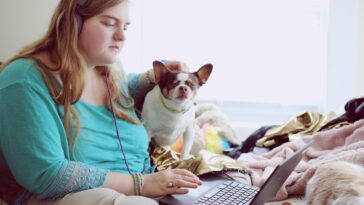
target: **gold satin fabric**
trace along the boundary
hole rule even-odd
[[[294,117],[285,124],[277,127],[272,128],[265,133],[265,136],[260,139],[256,142],[256,146],[261,147],[270,147],[276,144],[277,138],[288,138],[288,141],[292,141],[303,136],[307,135],[311,135],[317,131],[328,122],[337,117],[336,113],[331,112],[326,115],[323,115],[319,113],[313,112],[304,112]]]
[[[161,171],[170,168],[175,168],[186,169],[199,176],[207,173],[225,171],[238,171],[244,173],[248,173],[247,167],[240,162],[229,157],[223,155],[217,154],[204,150],[200,151],[200,154],[196,157],[192,157],[186,160],[180,160],[180,155],[172,150],[167,150],[160,147],[156,147],[153,152],[151,156],[153,161],[156,166],[158,171]]]

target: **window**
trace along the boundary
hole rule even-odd
[[[225,0],[131,0],[132,24],[129,28],[128,40],[121,57],[127,71],[143,71],[150,67],[154,59],[175,59],[184,61],[194,69],[208,62],[213,64],[215,68],[209,81],[199,92],[198,99],[216,102],[238,127],[248,127],[251,131],[261,125],[283,123],[298,112],[309,110],[322,112],[335,111],[340,115],[345,103],[351,98],[363,96],[363,73],[364,61],[361,57],[364,53],[364,0]],[[42,35],[52,12],[58,1],[36,1],[29,5],[24,2],[7,0],[6,6],[2,8],[0,22],[4,25],[21,25],[9,27],[0,40],[0,58],[4,60],[15,54],[18,49]],[[9,15],[16,7],[22,15],[15,15],[10,20],[4,17]],[[45,15],[43,7],[50,12]],[[38,10],[28,9],[31,5]],[[29,24],[35,29],[28,29]]]
[[[206,63],[214,64],[214,70],[209,81],[200,91],[198,98],[206,100],[244,102],[315,105],[321,106],[325,100],[326,76],[326,55],[328,0],[229,0],[225,1],[209,0],[159,0],[147,1],[147,0],[132,1],[132,24],[125,49],[122,55],[124,65],[128,71],[141,71],[151,67],[152,61],[158,59],[176,59],[184,61],[194,70]]]

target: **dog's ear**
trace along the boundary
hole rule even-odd
[[[154,61],[153,64],[153,68],[155,76],[155,81],[156,83],[160,82],[160,81],[167,72],[168,70],[167,68],[162,62],[158,61]]]
[[[213,65],[211,64],[207,64],[203,66],[196,72],[194,73],[198,76],[199,82],[199,84],[202,85],[206,83],[212,71],[213,67]]]

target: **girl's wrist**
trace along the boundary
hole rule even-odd
[[[149,185],[150,185],[150,181],[152,178],[151,179],[152,175],[153,174],[145,174],[144,177],[144,185],[143,190],[141,194],[142,196],[149,197],[153,197],[151,193]],[[154,188],[156,188],[155,185]]]

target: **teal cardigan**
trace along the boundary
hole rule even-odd
[[[128,173],[116,134],[112,113],[104,106],[95,106],[81,100],[74,105],[79,115],[81,125],[81,129],[77,139],[74,151],[70,150],[62,121],[63,117],[63,107],[55,103],[52,99],[41,75],[36,67],[36,62],[30,59],[18,59],[8,65],[6,69],[0,74],[0,197],[10,204],[26,204],[29,197],[35,195],[40,199],[56,199],[71,193],[102,186],[109,171]],[[148,149],[148,138],[144,126],[133,124],[121,119],[117,119],[119,131],[126,158],[132,173],[147,173],[151,171]],[[129,81],[121,82],[121,88],[134,97],[138,95],[138,74],[129,75]],[[126,112],[133,116],[137,117],[134,109]]]

